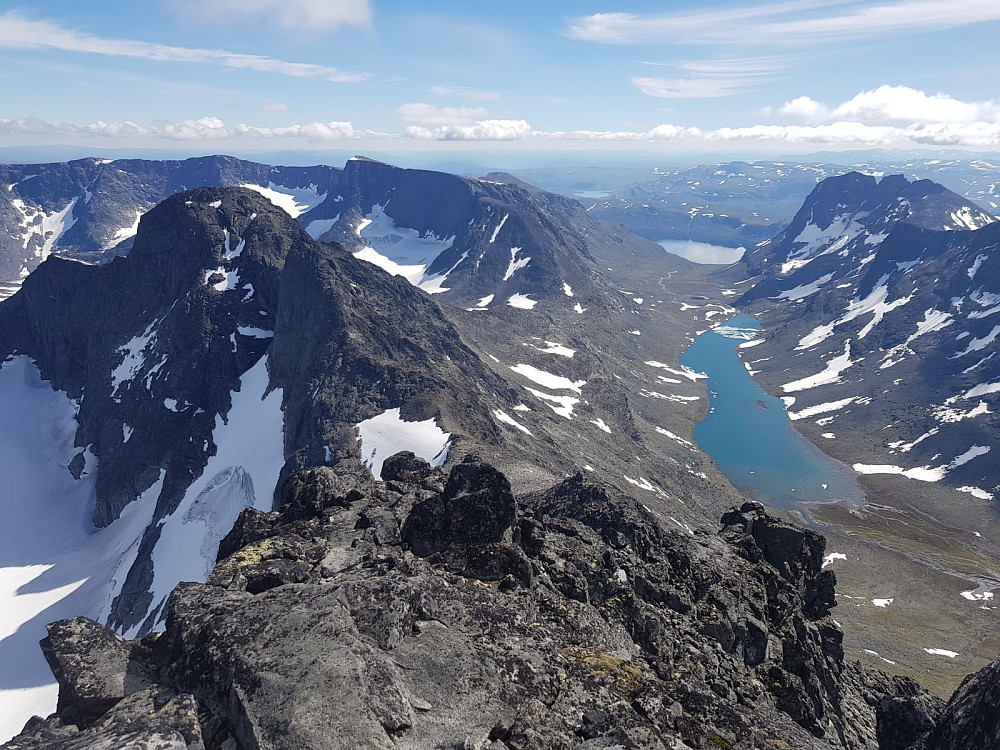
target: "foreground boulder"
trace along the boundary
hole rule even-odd
[[[116,654],[82,703],[79,679],[60,667],[60,711],[47,720],[33,720],[10,748],[154,747],[223,748],[470,748],[500,750],[567,748],[771,748],[880,748],[880,739],[923,738],[942,706],[912,682],[845,663],[839,629],[832,619],[834,575],[821,569],[824,538],[776,519],[752,502],[725,515],[719,534],[668,529],[640,505],[575,476],[548,491],[514,498],[504,474],[473,457],[445,472],[403,455],[386,462],[385,483],[321,468],[295,474],[283,485],[279,512],[245,511],[220,547],[220,561],[206,584],[181,584],[171,597],[165,634],[126,645],[91,623],[78,628],[82,641]],[[82,646],[50,637],[46,652],[53,665],[69,663]],[[894,716],[906,716],[905,728],[889,731]]]

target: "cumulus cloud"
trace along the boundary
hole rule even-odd
[[[427,140],[456,141],[505,141],[524,140],[531,136],[533,131],[528,122],[524,120],[481,120],[468,125],[448,124],[432,128],[413,125],[407,127],[405,133],[408,137]]]
[[[904,86],[884,85],[876,89],[862,92],[836,108],[832,114],[836,118],[851,119],[864,122],[941,123],[969,123],[981,121],[1000,122],[1000,106],[995,100],[964,102],[942,93],[930,95],[922,91]]]
[[[781,2],[727,7],[723,12],[715,10],[649,15],[616,12],[595,14],[571,20],[565,34],[573,39],[608,44],[741,43],[751,39],[754,45],[782,46],[811,45],[899,33],[936,31],[1000,20],[1000,4],[992,0],[896,0],[866,4],[835,2],[817,3],[813,0],[788,0]]]
[[[105,38],[64,28],[50,22],[31,20],[15,12],[0,13],[0,49],[54,49],[69,52],[114,56],[160,61],[218,65],[225,67],[271,73],[301,78],[320,78],[335,82],[359,82],[374,77],[368,73],[342,71],[334,67],[307,63],[289,62],[259,55],[235,53],[225,51],[171,46],[140,41]]]
[[[173,0],[171,5],[186,17],[212,22],[225,23],[242,16],[260,17],[287,29],[310,31],[330,31],[342,26],[367,26],[371,23],[372,11],[368,0]]]
[[[357,138],[365,134],[357,132],[350,122],[314,122],[283,127],[262,127],[245,124],[228,125],[218,117],[211,116],[202,118],[148,125],[141,125],[133,121],[115,122],[96,121],[82,126],[64,123],[50,123],[36,118],[0,119],[0,134],[13,135],[81,135],[122,139],[134,138],[175,141],[221,140],[244,138],[271,139],[281,138],[303,140],[314,142],[325,142]]]
[[[943,93],[930,94],[910,87],[884,85],[874,89],[860,92],[849,100],[831,108],[807,96],[801,96],[787,102],[777,110],[780,114],[811,123],[850,121],[864,123],[913,125],[928,124],[968,125],[974,123],[1000,123],[1000,104],[993,100],[965,102]]]

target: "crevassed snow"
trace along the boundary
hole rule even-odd
[[[573,381],[567,378],[549,373],[545,371],[526,364],[518,364],[509,368],[511,370],[546,388],[570,390],[580,394],[582,386],[586,384],[586,380]]]
[[[149,490],[142,501],[129,504],[113,524],[98,530],[91,523],[97,470],[96,459],[87,451],[87,468],[79,480],[75,480],[66,467],[79,448],[74,447],[77,405],[61,391],[54,391],[29,358],[17,355],[0,366],[0,466],[5,488],[0,493],[0,648],[0,741],[7,741],[33,714],[46,715],[55,709],[58,687],[36,643],[45,635],[45,623],[82,614],[97,620],[114,585],[115,568],[124,552],[139,539],[152,516],[155,492]]]
[[[557,414],[568,419],[572,419],[573,407],[581,400],[574,397],[568,396],[558,396],[542,392],[529,387],[525,387],[526,390],[544,402]]]
[[[854,364],[850,358],[850,339],[845,342],[843,353],[826,362],[826,366],[824,370],[814,375],[782,385],[784,393],[790,393],[813,388],[822,385],[832,384],[840,382],[840,373]]]
[[[320,194],[316,185],[311,185],[305,188],[293,188],[269,182],[267,187],[249,183],[243,184],[241,186],[255,191],[261,194],[276,206],[287,212],[293,219],[321,204],[326,199],[326,193]]]
[[[509,297],[507,301],[507,305],[521,309],[532,310],[537,303],[537,300],[533,300],[528,296],[517,293]],[[578,310],[578,312],[582,312],[582,310]]]
[[[362,461],[377,480],[381,480],[381,471],[384,460],[401,451],[410,451],[433,466],[440,466],[445,462],[451,443],[451,435],[440,429],[433,418],[415,422],[404,421],[400,415],[400,408],[394,408],[357,424],[359,442]]]
[[[799,300],[816,293],[828,282],[832,279],[834,274],[831,272],[809,283],[798,286],[781,292],[773,299],[784,299],[794,301]]]
[[[317,219],[310,222],[306,227],[307,233],[314,239],[318,239],[324,234],[332,228],[335,223],[339,220],[340,214],[337,215],[331,219]]]
[[[493,412],[494,416],[500,421],[513,427],[530,436],[533,436],[529,429],[515,420],[509,415],[503,411],[498,409]]]
[[[219,542],[231,529],[240,512],[249,506],[267,512],[272,508],[274,490],[284,461],[283,414],[281,410],[282,390],[277,388],[267,393],[269,382],[265,356],[241,377],[240,390],[232,392],[232,404],[225,422],[216,415],[212,438],[217,452],[208,461],[201,476],[188,487],[182,500],[172,514],[160,521],[160,536],[152,554],[153,572],[151,613],[157,610],[179,581],[204,581],[214,566]]]
[[[793,421],[811,417],[817,415],[839,410],[855,402],[858,397],[850,397],[840,400],[818,404],[800,410],[796,412],[788,412],[789,419]]]
[[[451,248],[456,237],[440,238],[431,233],[421,236],[420,232],[411,228],[397,226],[393,218],[386,213],[383,205],[375,204],[358,231],[358,235],[367,243],[366,247],[355,253],[354,257],[369,262],[382,268],[391,274],[401,276],[414,285],[424,288],[424,284],[435,283],[424,290],[430,293],[448,291],[440,285],[448,274],[428,276],[427,269],[440,254]]]
[[[511,247],[511,259],[502,281],[508,281],[516,271],[527,266],[531,259],[530,256],[519,258],[516,257],[522,249],[521,247]]]

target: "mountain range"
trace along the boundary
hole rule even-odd
[[[904,679],[876,675],[846,662],[821,538],[748,506],[692,441],[692,426],[709,409],[701,375],[676,362],[698,333],[725,321],[737,305],[762,320],[764,343],[740,351],[768,388],[796,394],[789,413],[798,426],[835,416],[840,439],[806,436],[834,444],[862,475],[936,481],[983,501],[1000,481],[981,457],[992,449],[993,313],[992,216],[936,184],[850,174],[822,181],[786,229],[716,276],[594,216],[579,204],[499,173],[476,179],[396,167],[357,157],[340,169],[270,167],[220,156],[180,162],[82,160],[63,165],[4,166],[0,212],[11,237],[0,247],[10,296],[0,306],[0,409],[16,417],[0,431],[0,462],[9,482],[0,581],[12,593],[0,686],[11,733],[56,691],[31,644],[54,619],[89,616],[50,630],[45,655],[60,681],[59,717],[35,724],[11,747],[113,747],[124,735],[179,732],[184,747],[322,746],[328,711],[298,713],[283,684],[330,648],[376,670],[360,682],[341,673],[302,678],[364,690],[343,729],[346,746],[427,746],[429,736],[480,747],[755,746],[757,732],[775,722],[774,741],[797,747],[907,747],[952,725],[955,712]],[[417,660],[430,648],[487,661],[512,679],[535,673],[538,691],[510,694],[473,721],[467,704],[432,710],[469,686],[462,674],[436,688],[387,656],[399,646]],[[277,622],[298,600],[310,619],[337,600],[350,615],[328,633],[291,617],[278,641],[308,636],[318,651],[280,657],[293,671],[268,684],[276,660],[245,627]],[[84,707],[78,699],[97,664],[72,659],[60,638],[135,670],[137,683],[113,670],[99,679],[128,683]],[[463,632],[486,620],[499,623],[478,647],[435,635],[433,648],[418,643],[431,622]],[[889,464],[876,425],[898,411],[891,435],[909,461]],[[906,710],[908,733],[883,742],[878,719]],[[504,647],[541,627],[514,661]],[[403,624],[364,623],[399,606]],[[482,589],[480,598],[452,597],[454,586]],[[560,681],[583,679],[560,704]],[[663,651],[667,642],[686,643],[687,655]],[[556,658],[584,671],[555,672]],[[738,710],[761,699],[760,713]],[[507,696],[499,682],[485,692]]]

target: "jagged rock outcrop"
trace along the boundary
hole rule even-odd
[[[142,747],[173,731],[164,747],[251,748],[690,748],[876,748],[876,710],[879,702],[923,695],[914,683],[844,664],[840,631],[829,616],[835,577],[822,569],[823,538],[785,523],[751,502],[725,515],[722,532],[690,534],[666,528],[640,505],[575,476],[547,491],[514,498],[503,474],[472,456],[445,473],[404,454],[387,461],[384,483],[320,466],[294,475],[284,483],[278,512],[245,511],[220,547],[220,561],[206,584],[180,584],[170,600],[165,633],[125,645],[81,622],[56,624],[53,634],[69,628],[127,658],[107,659],[107,670],[155,675],[153,685],[101,677],[102,695],[125,697],[98,720],[68,714],[69,698],[49,720],[34,720],[9,748],[104,747],[130,731]],[[50,637],[50,661],[66,664],[80,647]],[[94,670],[86,666],[60,675],[61,688],[69,696]],[[196,702],[200,732],[186,731],[183,719]],[[134,722],[136,704],[148,707],[146,730]]]

